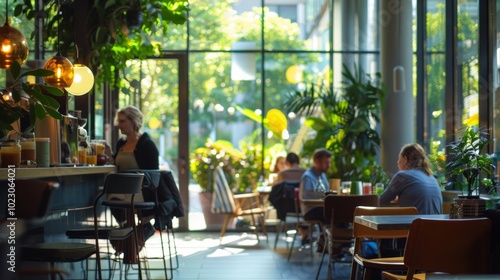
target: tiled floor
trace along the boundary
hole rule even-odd
[[[262,238],[259,243],[254,235],[243,233],[229,233],[224,237],[222,246],[219,242],[218,233],[188,232],[190,233],[176,233],[176,243],[179,256],[179,268],[173,271],[173,278],[185,280],[198,279],[257,279],[262,280],[285,279],[314,279],[319,263],[320,254],[314,253],[313,259],[309,250],[299,250],[298,245],[293,253],[290,262],[287,261],[288,252],[285,240],[279,241],[277,250],[273,250],[274,240],[274,234],[270,233],[269,242]],[[349,279],[350,264],[336,264],[334,279]],[[150,239],[146,245],[146,252],[148,256],[154,256],[159,254],[158,248],[159,232],[154,237]],[[155,271],[150,274],[150,279],[165,279],[163,271]],[[127,274],[127,279],[138,279],[137,271],[131,269]],[[326,279],[327,269],[325,260],[319,279]],[[160,263],[156,260],[148,262],[151,267],[155,267]],[[119,275],[115,275],[114,279],[119,279]]]

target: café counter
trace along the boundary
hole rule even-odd
[[[0,168],[0,181],[3,181],[9,178],[20,179],[39,179],[55,177],[76,176],[82,176],[94,174],[105,174],[116,171],[116,167],[113,165],[106,165],[102,166],[73,166],[37,168],[16,168],[10,170],[6,168]]]
[[[8,180],[14,182],[14,187],[17,180],[38,180],[53,181],[59,183],[59,188],[54,192],[49,211],[52,212],[64,211],[71,209],[82,207],[86,207],[92,204],[99,191],[99,186],[102,186],[105,177],[108,173],[117,171],[115,165],[107,165],[103,166],[70,166],[58,167],[36,168],[15,168],[11,169],[5,168],[0,168],[0,197],[7,198],[7,191],[9,187]],[[0,199],[0,208],[5,209],[7,199]],[[2,213],[0,218],[4,218],[4,213]]]

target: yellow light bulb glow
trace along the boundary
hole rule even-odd
[[[21,65],[24,63],[28,56],[29,48],[26,40],[24,36],[21,32],[16,29],[12,27],[6,22],[0,29],[0,40],[1,44],[0,49],[0,68],[9,69],[13,61],[17,61]]]
[[[66,88],[67,91],[73,95],[80,96],[78,95],[83,95],[87,93],[91,90],[94,85],[94,76],[92,72],[88,67],[84,65],[76,62],[73,66],[74,72],[74,77],[73,82],[71,86]]]
[[[45,66],[44,64],[44,69],[54,72],[54,74],[50,76],[45,76],[44,80],[47,85],[63,88],[69,87],[73,84],[74,75],[73,64],[66,58],[62,56],[58,53],[57,55],[46,61]]]

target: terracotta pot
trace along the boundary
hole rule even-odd
[[[215,214],[211,212],[211,207],[212,197],[213,193],[209,192],[200,192],[199,195],[200,203],[204,217],[207,228],[208,229],[216,229],[220,230],[226,216],[225,214]]]

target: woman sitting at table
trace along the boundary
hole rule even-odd
[[[147,133],[142,133],[141,129],[143,124],[143,113],[137,108],[130,105],[122,108],[117,111],[115,119],[115,124],[119,129],[123,137],[119,139],[116,145],[116,152],[113,154],[109,146],[106,144],[106,154],[110,156],[110,162],[115,164],[119,172],[137,169],[146,169],[155,170],[159,169],[159,153],[155,144]],[[154,234],[155,230],[153,226],[149,221],[152,217],[142,217],[142,226],[144,234],[144,240],[146,240]],[[126,221],[125,213],[119,209],[112,209],[113,215],[119,224]],[[137,194],[135,201],[143,201],[142,194]],[[108,199],[129,199],[124,197],[114,197]]]
[[[385,191],[380,195],[380,204],[386,204],[396,200],[399,206],[411,206],[416,207],[420,214],[442,214],[442,195],[437,180],[432,174],[430,167],[430,162],[426,155],[425,150],[418,144],[406,144],[401,150],[398,161],[398,165],[399,171],[394,175]]]
[[[388,186],[380,196],[379,201],[381,205],[396,202],[402,207],[414,207],[418,209],[419,214],[442,214],[442,195],[437,181],[430,168],[430,162],[426,155],[424,148],[418,144],[407,144],[402,147],[399,155],[398,164],[399,171],[393,176]],[[380,253],[384,257],[402,256],[407,238],[400,238],[395,240],[387,239],[383,239],[380,245]]]

